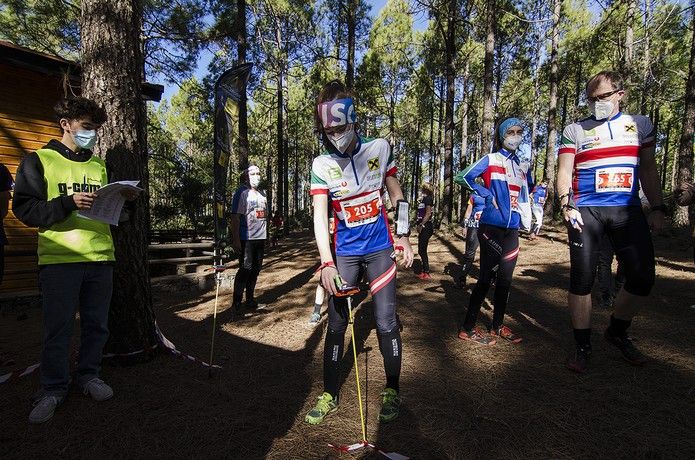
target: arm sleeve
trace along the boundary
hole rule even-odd
[[[640,148],[646,148],[653,147],[655,144],[656,131],[652,123],[648,117],[641,117],[635,121],[637,125],[640,144]]]
[[[574,130],[573,125],[565,127],[561,139],[561,144],[557,155],[567,154],[571,154],[576,155],[576,138]]]
[[[467,168],[456,176],[455,181],[467,189],[473,191],[483,197],[491,196],[490,190],[475,182],[475,178],[482,176],[488,168],[489,162],[489,158],[487,154],[485,156]]]
[[[313,195],[321,194],[328,195],[328,187],[326,179],[322,175],[316,158],[312,164],[311,177],[311,189],[310,194]]]
[[[5,165],[0,163],[0,192],[4,192],[11,191],[13,187],[14,183],[11,174]]]
[[[241,214],[245,215],[246,213],[247,204],[246,203],[247,193],[244,193],[249,189],[240,188],[235,191],[233,198],[231,210],[232,214]]]
[[[535,181],[533,175],[533,173],[530,162],[526,173],[527,183],[528,189],[532,194],[535,189]]]
[[[46,228],[67,218],[77,207],[71,195],[57,197],[48,201],[42,166],[37,155],[33,153],[24,158],[17,171],[15,188],[13,200],[13,211],[16,217],[27,226]]]
[[[383,140],[387,144],[388,152],[387,163],[386,168],[386,172],[385,177],[396,176],[397,172],[397,169],[391,147],[387,140]]]

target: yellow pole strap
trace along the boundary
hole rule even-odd
[[[358,368],[357,354],[356,347],[354,327],[354,319],[352,309],[352,298],[350,295],[347,300],[349,313],[349,320],[351,331],[351,337],[354,360],[354,366],[356,378],[358,399],[362,433],[362,440],[365,445],[368,442],[366,436],[366,426],[364,417],[360,383]]]

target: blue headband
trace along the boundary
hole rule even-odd
[[[523,128],[523,125],[521,120],[517,118],[508,118],[503,121],[499,126],[498,131],[499,140],[503,140],[506,133],[509,128],[513,126],[519,126]]]
[[[344,98],[325,102],[318,105],[318,112],[324,128],[347,125],[345,124],[355,123],[356,117],[352,98]]]

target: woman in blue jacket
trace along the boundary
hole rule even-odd
[[[485,199],[485,207],[480,218],[478,236],[480,243],[480,277],[471,295],[468,309],[465,318],[459,325],[459,338],[485,345],[494,345],[499,337],[518,344],[522,339],[503,323],[513,274],[519,251],[518,231],[521,219],[520,213],[529,206],[529,191],[533,185],[528,163],[521,161],[516,153],[524,133],[522,122],[516,118],[507,118],[498,126],[496,143],[499,147],[496,151],[485,156],[456,176],[455,181]],[[496,280],[493,320],[489,334],[475,326],[481,306],[495,276]],[[474,182],[479,176],[483,179],[483,185]]]

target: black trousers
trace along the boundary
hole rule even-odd
[[[480,262],[480,277],[471,295],[468,309],[464,321],[459,324],[459,329],[472,330],[476,323],[480,309],[496,272],[496,285],[493,303],[494,308],[492,328],[495,329],[503,325],[513,273],[517,261],[519,250],[518,229],[508,229],[489,225],[481,224],[478,231],[481,255]]]
[[[479,246],[478,231],[478,227],[468,227],[466,235],[466,242],[464,258],[462,272],[464,278],[468,275],[472,267],[475,257],[476,252]]]
[[[433,234],[433,225],[429,222],[423,226],[422,231],[418,235],[418,253],[422,261],[422,271],[426,273],[430,272],[429,260],[427,252],[429,240]]]
[[[245,289],[247,302],[254,300],[254,292],[258,276],[261,270],[263,261],[264,254],[265,240],[249,240],[247,241],[241,240],[241,251],[239,259],[239,269],[235,277],[234,286],[233,303],[240,303]]]

